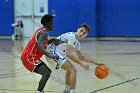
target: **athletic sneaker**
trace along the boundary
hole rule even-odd
[[[44,91],[40,92],[41,91],[37,91],[34,93],[44,93]]]
[[[77,93],[75,91],[71,93]],[[70,93],[70,92],[69,91],[69,93]]]
[[[77,93],[75,91],[71,91],[68,93]]]
[[[70,93],[70,89],[69,91],[64,90],[63,93]]]

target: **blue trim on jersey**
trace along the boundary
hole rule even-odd
[[[50,47],[51,49],[53,45],[53,42]]]
[[[78,46],[80,42],[78,40],[77,43],[76,48]]]
[[[75,36],[75,33],[73,32],[68,32],[64,34],[58,39],[60,40],[60,44],[64,43],[68,43],[64,41],[62,41],[62,39],[63,37],[68,34],[74,34]]]
[[[56,55],[62,60],[66,59],[67,58],[62,58],[59,56],[58,55],[55,51],[56,51],[56,47],[55,46],[54,53]]]

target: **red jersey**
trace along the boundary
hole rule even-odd
[[[23,51],[21,57],[22,62],[27,63],[28,60],[28,63],[33,64],[35,65],[41,63],[37,61],[41,59],[40,58],[44,55],[43,54],[38,48],[37,35],[40,31],[47,30],[43,27],[38,29],[37,29],[32,37]],[[48,44],[48,40],[46,37],[46,40],[44,44],[44,48],[46,49]]]

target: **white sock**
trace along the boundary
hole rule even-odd
[[[76,93],[75,90],[70,90],[70,93]]]
[[[44,92],[37,91],[34,93],[42,93]]]
[[[65,90],[68,91],[70,90],[70,86],[69,85],[65,85]]]

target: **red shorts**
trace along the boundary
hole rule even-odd
[[[32,60],[34,61],[30,61],[26,59],[23,60],[22,58],[22,62],[25,68],[31,72],[33,72],[36,66],[37,65],[43,62],[42,60],[38,59]]]

